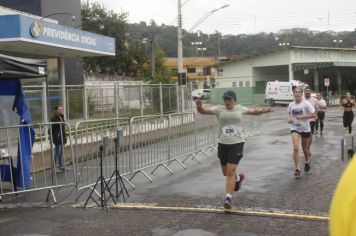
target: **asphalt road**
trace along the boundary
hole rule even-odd
[[[129,203],[137,208],[110,208],[106,211],[95,207],[83,210],[70,201],[51,208],[46,205],[12,204],[0,203],[0,232],[4,235],[150,235],[158,236],[205,235],[322,235],[328,235],[328,220],[312,219],[299,219],[290,215],[327,217],[332,195],[340,175],[347,164],[340,161],[340,141],[343,136],[341,112],[328,112],[325,124],[324,136],[315,135],[315,141],[312,147],[311,171],[307,174],[303,173],[300,178],[295,178],[292,157],[292,144],[287,122],[286,107],[278,108],[274,112],[259,118],[261,129],[255,136],[249,138],[245,146],[244,156],[238,169],[246,174],[246,180],[240,192],[232,196],[235,209],[247,212],[259,212],[251,215],[233,214],[225,214],[221,211],[207,212],[207,209],[221,210],[224,197],[224,178],[221,173],[215,151],[208,157],[201,156],[203,163],[199,164],[194,160],[189,160],[188,169],[184,170],[178,165],[174,166],[176,174],[172,175],[162,168],[153,178],[155,182],[151,184],[144,178],[135,179],[136,191],[130,191]],[[277,216],[269,216],[263,213],[281,213]],[[194,210],[189,208],[202,208],[206,211]],[[164,209],[154,209],[158,206],[168,207]],[[149,208],[140,207],[141,203]],[[119,207],[124,203],[120,202]]]

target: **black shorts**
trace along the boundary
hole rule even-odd
[[[244,142],[240,143],[232,144],[224,144],[218,143],[218,156],[220,160],[221,165],[224,166],[229,163],[230,164],[239,164],[239,163],[243,156],[243,152]]]
[[[316,125],[316,121],[310,121],[311,134],[312,133],[314,133],[315,125]]]
[[[318,119],[318,120],[323,121],[325,117],[325,111],[318,111],[317,115]]]
[[[295,130],[291,130],[291,133],[298,133],[302,138],[307,139],[305,138],[310,138],[311,136],[311,132],[299,132]]]

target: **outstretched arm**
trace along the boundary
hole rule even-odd
[[[264,108],[260,109],[248,109],[247,113],[245,114],[252,115],[260,115],[264,113],[272,112],[273,111],[272,108]]]
[[[196,103],[197,111],[202,114],[212,115],[214,114],[212,110],[210,109],[203,108],[202,101],[200,100],[196,100]]]

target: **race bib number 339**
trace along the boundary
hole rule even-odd
[[[235,136],[237,131],[236,128],[236,126],[232,125],[227,125],[222,128],[223,134],[225,136]]]

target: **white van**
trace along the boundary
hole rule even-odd
[[[273,81],[267,82],[265,93],[265,103],[269,103],[273,106],[277,104],[286,105],[293,101],[294,100],[293,96],[293,92],[292,90],[293,86],[299,87],[303,90],[304,88],[309,86],[305,83],[297,80],[293,80],[291,81]]]

